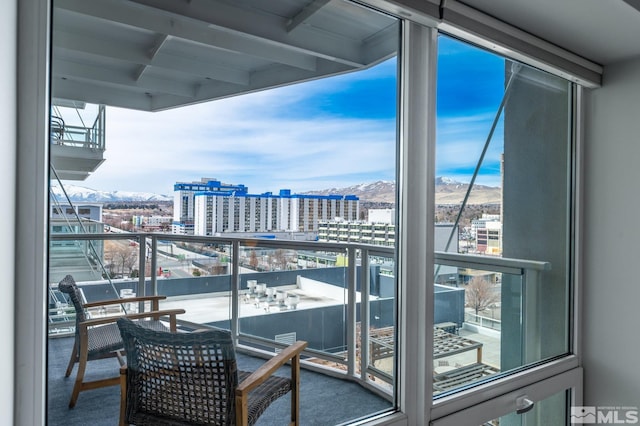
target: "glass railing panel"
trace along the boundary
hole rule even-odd
[[[367,359],[367,378],[374,383],[387,391],[391,394],[394,387],[397,358],[397,342],[396,323],[395,258],[391,255],[384,255],[373,252],[368,252],[368,272],[361,270],[359,274],[364,274],[364,284],[367,288],[360,287],[361,303],[367,303],[369,308],[363,312],[368,312],[368,340],[360,345],[368,350]],[[368,302],[363,296],[368,296]]]
[[[231,329],[232,307],[232,273],[233,267],[231,258],[232,248],[230,243],[222,241],[191,238],[180,239],[180,237],[173,236],[169,238],[158,238],[156,245],[157,251],[155,272],[156,294],[167,296],[167,300],[161,303],[161,308],[165,309],[178,308],[185,309],[186,313],[179,316],[180,320],[227,329]],[[150,266],[146,272],[150,273]]]
[[[71,275],[88,303],[136,296],[138,286],[139,251],[139,238],[134,235],[111,239],[105,238],[85,238],[81,236],[61,235],[65,232],[53,232],[50,239],[49,253],[48,323],[50,335],[63,335],[73,333],[75,329],[75,310],[68,295],[58,290],[58,283],[67,275]],[[93,318],[137,312],[140,307],[135,303],[123,303],[102,308],[89,308],[86,313]],[[150,307],[148,303],[144,308],[148,310]]]
[[[464,268],[446,265],[437,265],[436,270],[440,272],[434,286],[434,336],[433,357],[434,379],[433,389],[434,395],[452,391],[487,378],[501,372],[501,358],[502,342],[499,325],[501,320],[500,301],[504,274],[495,271]],[[521,342],[509,342],[516,346]]]
[[[442,253],[436,256],[442,263],[435,266],[437,272],[434,288],[434,395],[450,392],[485,381],[497,375],[512,372],[529,365],[565,354],[565,350],[546,347],[544,336],[554,331],[543,329],[536,307],[542,298],[541,285],[547,278],[551,267],[549,263],[522,260]],[[565,306],[560,305],[556,309],[558,315],[564,315]],[[558,324],[561,329],[565,324]]]
[[[240,265],[240,295],[238,327],[241,337],[262,339],[267,342],[287,344],[297,340],[308,341],[308,351],[317,353],[318,357],[311,357],[309,361],[342,369],[347,356],[346,315],[348,276],[347,255],[346,250],[313,250],[312,242],[307,248],[295,249],[280,244],[276,246],[247,244],[241,245],[239,251]]]

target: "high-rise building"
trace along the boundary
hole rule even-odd
[[[232,232],[317,232],[319,222],[341,218],[348,220],[357,220],[359,213],[359,198],[353,195],[324,195],[292,194],[289,189],[281,189],[277,195],[271,192],[259,194],[250,194],[246,185],[232,185],[224,184],[214,179],[203,178],[201,182],[185,183],[177,183],[173,186],[175,191],[173,233],[182,234],[209,235]]]
[[[188,182],[176,182],[174,186],[174,214],[172,226],[172,233],[190,235],[194,234],[194,194],[200,192],[224,192],[228,193],[232,192],[245,193],[249,190],[243,185],[231,185],[220,182],[216,179],[203,177],[200,181]]]

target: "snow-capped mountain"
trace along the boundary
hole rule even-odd
[[[119,191],[101,191],[66,183],[64,187],[72,201],[91,202],[112,202],[135,201],[143,202],[160,201],[173,201],[172,196],[143,192]],[[395,203],[395,182],[387,181],[377,181],[340,188],[334,188],[305,192],[305,194],[330,195],[330,194],[355,195],[359,197],[361,201],[383,203]],[[437,177],[436,182],[436,203],[441,204],[458,204],[464,199],[469,183],[462,183],[446,177]],[[471,192],[469,200],[469,204],[494,204],[501,202],[501,188],[476,184]],[[58,185],[53,185],[52,190],[56,197],[61,201],[65,199],[62,190]]]
[[[370,183],[364,183],[342,188],[334,188],[305,192],[305,194],[326,195],[336,194],[345,195],[354,195],[365,201],[381,202],[386,203],[395,203],[395,182],[387,181],[378,181]]]
[[[307,192],[307,194],[330,195],[330,194],[351,195],[355,195],[359,197],[361,201],[388,203],[395,203],[395,182],[387,181],[378,181],[370,183],[365,183],[342,188],[333,188]],[[458,204],[463,200],[469,185],[468,183],[463,183],[447,177],[436,177],[436,203],[441,204]],[[469,199],[469,204],[492,204],[501,202],[501,188],[475,184],[471,192]]]
[[[174,197],[159,194],[144,192],[118,191],[101,191],[66,183],[64,183],[64,190],[71,200],[77,202],[110,202],[133,201],[172,201]],[[51,190],[58,200],[63,201],[66,199],[61,186],[57,185],[52,185]]]

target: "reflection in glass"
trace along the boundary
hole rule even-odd
[[[559,425],[568,424],[567,412],[568,404],[570,400],[570,391],[563,391],[548,397],[541,401],[535,402],[531,409],[520,414],[516,413],[512,413],[490,421],[478,426],[536,426]]]
[[[568,353],[570,298],[572,148],[571,139],[571,84],[559,78],[441,35],[439,41],[439,65],[437,149],[436,227],[449,226],[446,235],[435,233],[436,258],[435,277],[434,395],[457,390],[492,376]],[[467,75],[464,83],[452,76]]]

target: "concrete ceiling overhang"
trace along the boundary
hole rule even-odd
[[[397,51],[399,26],[395,18],[340,0],[95,0],[55,0],[53,12],[52,94],[55,103],[68,100],[150,111],[156,111],[265,89],[370,67],[395,55]]]
[[[232,96],[348,72],[372,66],[397,54],[399,25],[396,18],[341,0],[55,0],[53,12],[52,92],[55,102],[74,101],[103,104],[148,111],[155,111]],[[640,57],[640,0],[460,0],[463,4],[595,63],[603,65]],[[394,5],[417,5],[417,0],[393,0]],[[421,0],[434,6],[435,0]],[[375,4],[380,0],[363,0]]]

